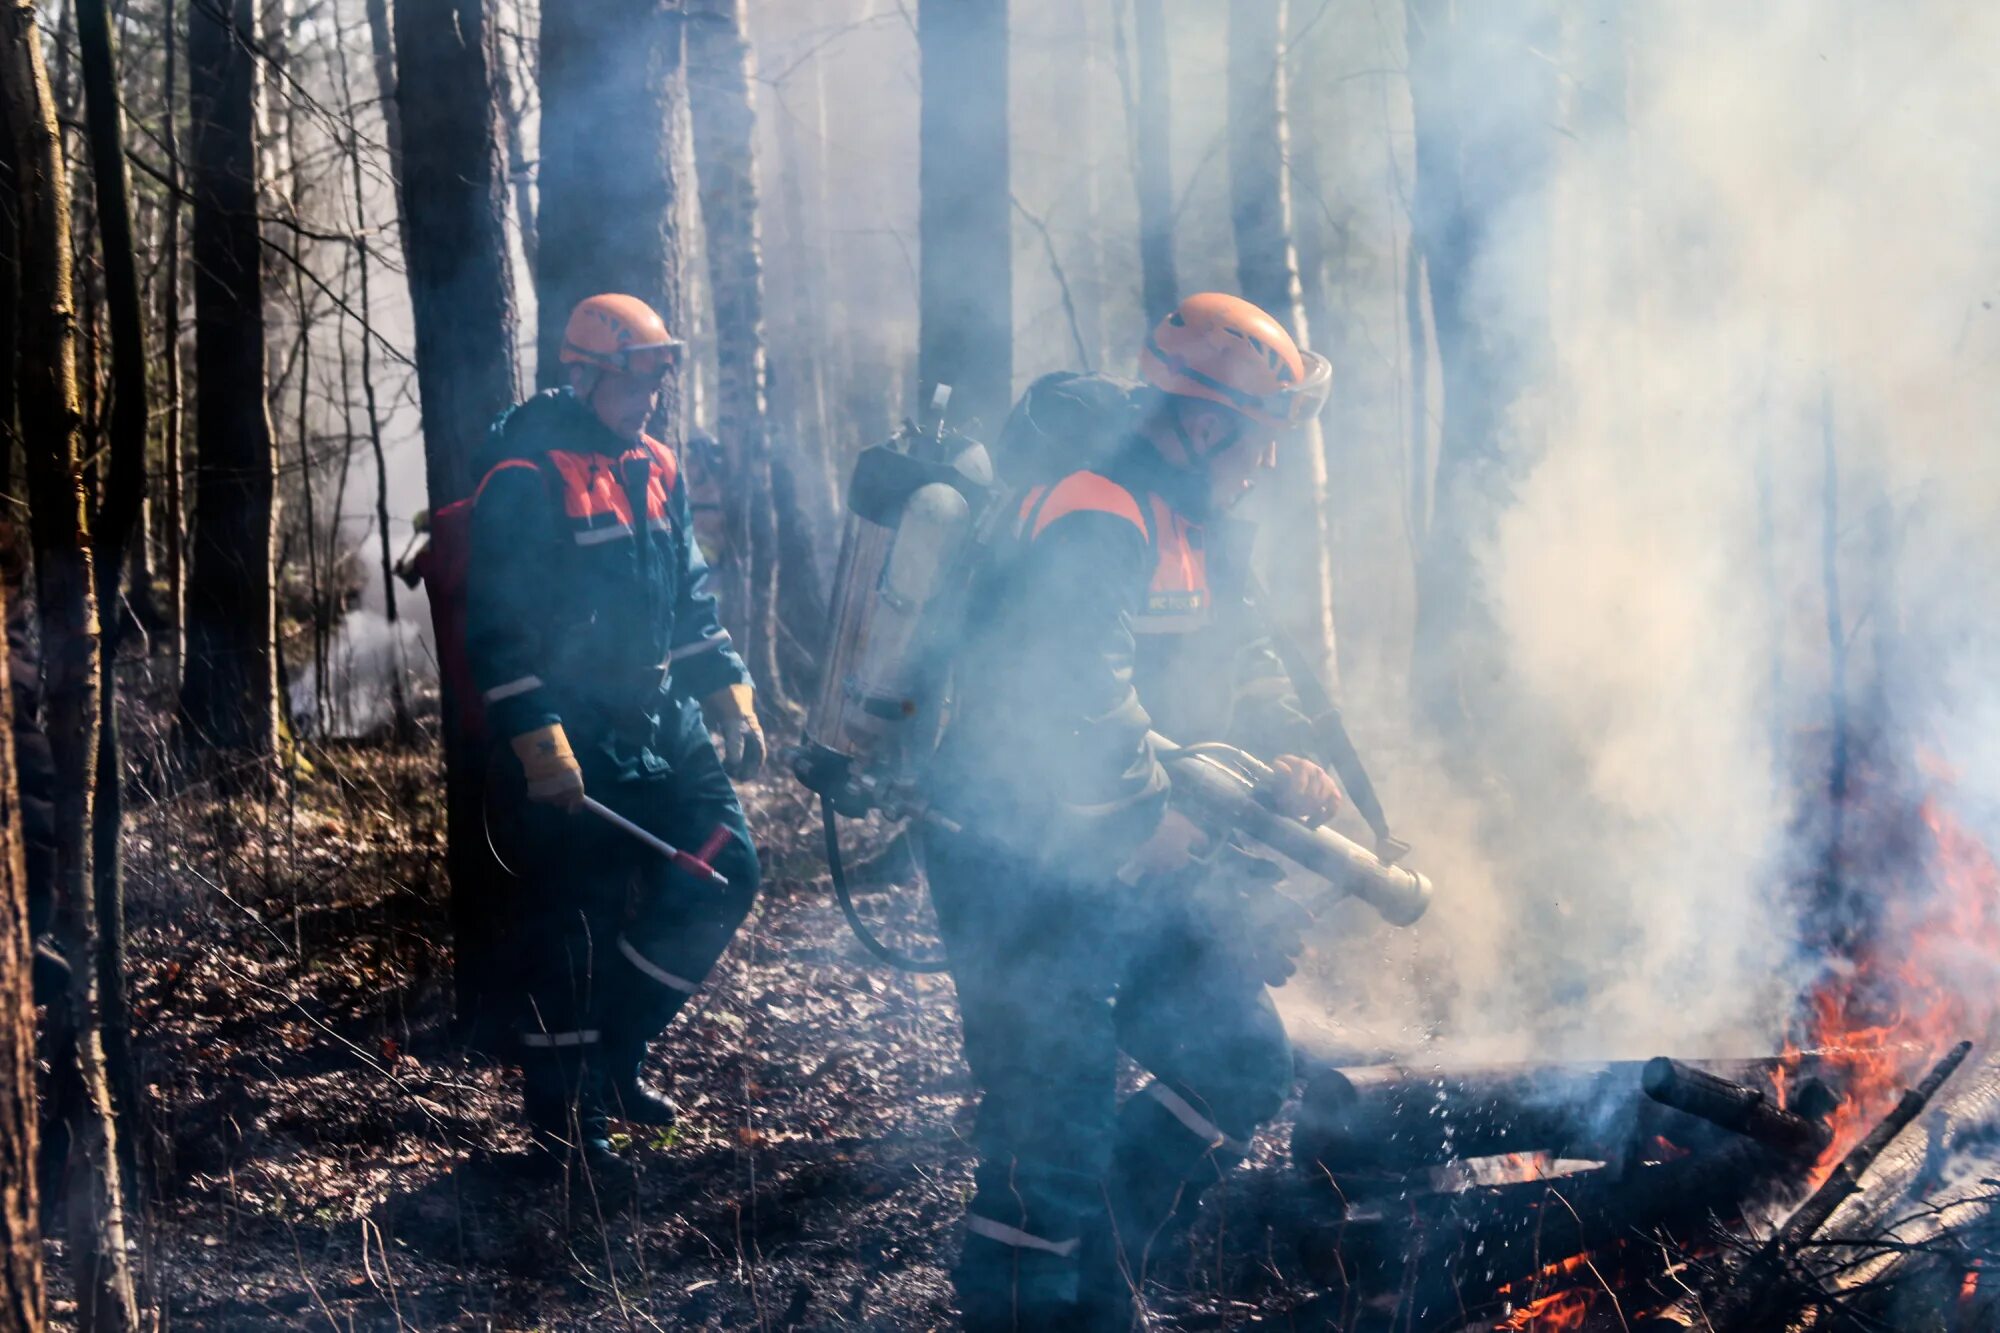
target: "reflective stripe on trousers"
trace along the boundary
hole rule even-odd
[[[646,957],[628,937],[622,934],[616,940],[617,950],[640,972],[664,987],[687,994],[694,994],[699,988],[699,982],[690,980],[661,968]]]
[[[1036,1250],[1065,1258],[1073,1257],[1080,1247],[1080,1237],[1058,1242],[1034,1235],[1026,1231],[974,1213],[968,1213],[965,1220],[968,1233],[1016,1248]]]
[[[1145,1094],[1154,1098],[1178,1121],[1211,1149],[1222,1148],[1241,1156],[1247,1156],[1251,1150],[1250,1142],[1231,1138],[1176,1091],[1156,1078],[1145,1090]]]
[[[519,1040],[522,1047],[538,1049],[569,1048],[597,1044],[600,1040],[600,1031],[596,1029],[583,1029],[574,1031],[551,1032],[536,1031],[520,1033]]]

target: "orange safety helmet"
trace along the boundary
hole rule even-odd
[[[669,332],[663,320],[651,307],[633,296],[618,294],[599,294],[587,298],[575,306],[567,321],[559,360],[565,364],[581,364],[622,373],[650,377],[662,375],[675,366],[684,343]]]
[[[1257,422],[1280,429],[1296,428],[1312,420],[1325,405],[1331,388],[1332,366],[1326,358],[1300,348],[1277,320],[1258,306],[1235,296],[1211,292],[1189,296],[1157,325],[1140,353],[1140,373],[1147,383],[1167,394],[1213,401]]]

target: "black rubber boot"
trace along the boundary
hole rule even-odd
[[[576,1054],[529,1050],[522,1055],[524,1111],[534,1150],[544,1166],[560,1169],[577,1161],[587,1165],[609,1165],[618,1162],[610,1142],[608,1118],[592,1069]]]
[[[656,1128],[669,1128],[677,1124],[677,1107],[669,1096],[646,1086],[642,1073],[646,1046],[642,1044],[607,1050],[603,1099],[607,1114],[613,1119]]]

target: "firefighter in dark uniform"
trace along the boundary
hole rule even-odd
[[[532,397],[498,422],[473,511],[465,642],[497,756],[487,802],[489,825],[504,858],[524,881],[515,950],[521,990],[518,1036],[527,1120],[538,1144],[557,1156],[608,1154],[608,1118],[668,1124],[674,1108],[639,1080],[648,1044],[697,990],[747,914],[759,882],[759,867],[731,779],[755,774],[765,751],[747,671],[718,621],[675,452],[644,434],[663,382],[678,369],[681,348],[655,312],[634,297],[603,294],[583,301],[570,316],[561,353],[569,386]],[[711,866],[729,882],[722,890],[581,808],[587,795]],[[719,756],[709,728],[726,740]]]
[[[939,760],[934,805],[963,831],[927,839],[932,892],[962,1012],[966,1058],[983,1092],[976,1133],[979,1162],[956,1285],[968,1330],[1123,1329],[1146,1264],[1156,1262],[1203,1189],[1243,1156],[1258,1126],[1277,1112],[1292,1086],[1290,1046],[1266,988],[1288,976],[1304,916],[1277,892],[1265,865],[1225,847],[1208,852],[1211,837],[1167,804],[1168,778],[1146,737],[1153,728],[1180,741],[1227,740],[1277,756],[1271,800],[1293,817],[1325,819],[1340,799],[1333,778],[1308,758],[1310,725],[1290,699],[1274,657],[1256,637],[1207,533],[1273,464],[1279,435],[1318,413],[1331,371],[1258,307],[1224,294],[1192,296],[1158,326],[1143,351],[1131,433],[1108,461],[1030,489],[974,584],[971,637],[958,656],[960,683]],[[1119,1050],[1150,1072],[1150,1084],[1117,1106]]]

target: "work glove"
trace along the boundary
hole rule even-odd
[[[753,687],[748,684],[733,684],[711,694],[701,701],[707,724],[722,738],[724,769],[733,780],[741,781],[755,776],[762,768],[766,755],[766,740],[756,714]]]
[[[1324,768],[1310,760],[1294,755],[1284,755],[1275,759],[1270,766],[1272,772],[1259,785],[1259,794],[1279,813],[1317,827],[1327,822],[1340,809],[1341,795],[1337,782]]]
[[[562,726],[559,722],[514,737],[510,743],[522,765],[527,784],[526,793],[531,800],[573,812],[581,807],[585,794],[582,772]]]
[[[1211,943],[1233,957],[1242,969],[1269,987],[1280,987],[1290,980],[1313,918],[1305,908],[1281,891],[1285,873],[1279,864],[1226,844],[1209,862],[1189,893],[1198,926]]]

